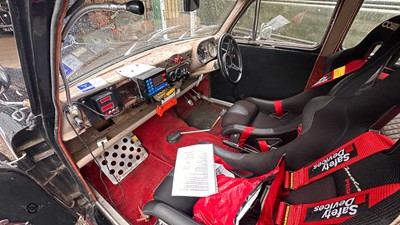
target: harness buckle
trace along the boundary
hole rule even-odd
[[[275,224],[280,225],[286,225],[288,221],[289,213],[290,209],[290,205],[284,202],[280,202],[278,208],[275,220]]]
[[[289,171],[285,171],[284,184],[284,189],[289,190],[294,190],[294,173]]]

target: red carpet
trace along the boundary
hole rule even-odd
[[[134,224],[146,224],[136,222],[140,215],[137,209],[137,205],[142,208],[158,185],[171,169],[175,163],[177,148],[196,144],[202,141],[206,141],[222,147],[226,148],[219,137],[206,132],[183,135],[178,143],[172,144],[166,142],[167,135],[173,132],[180,131],[184,131],[197,130],[190,127],[181,119],[177,116],[173,109],[166,111],[162,117],[155,116],[140,127],[133,131],[141,141],[143,145],[149,153],[149,157],[123,180],[121,184],[125,193],[125,199],[123,204],[115,207],[127,220]],[[81,169],[83,175],[105,199],[109,201],[106,190],[101,182],[99,178],[99,167],[93,162]],[[111,196],[115,203],[121,202],[121,193],[119,187],[111,183],[105,175],[103,177]],[[220,130],[220,123],[211,131],[216,135]]]
[[[174,144],[171,144],[166,141],[166,137],[171,133],[178,131],[183,131],[198,130],[195,128],[189,127],[184,121],[177,117],[175,113],[171,110],[169,110],[161,117],[155,116],[140,127],[133,131],[142,142],[143,145],[150,153],[166,162],[167,163],[173,166],[175,163],[177,149],[185,146],[197,144],[201,141],[206,141],[222,147],[226,148],[226,146],[222,144],[221,138],[206,132],[197,133],[182,135],[181,140]]]
[[[150,223],[139,222],[135,222],[140,216],[137,207],[138,206],[142,208],[154,191],[158,185],[169,172],[172,168],[172,167],[150,155],[149,157],[126,177],[121,183],[125,196],[123,204],[118,206],[114,206],[127,220],[134,224],[148,224]],[[83,175],[106,200],[110,203],[106,190],[99,177],[99,168],[94,162],[84,167],[81,171]],[[105,175],[102,176],[109,190],[111,197],[116,204],[120,203],[122,198],[120,189],[117,185],[113,185]]]

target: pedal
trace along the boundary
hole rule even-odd
[[[201,99],[202,94],[201,93],[196,91],[197,90],[191,89],[191,91],[193,91],[199,100],[200,99]]]
[[[195,95],[191,95],[189,90],[188,95],[191,96],[189,97],[195,101],[193,102],[197,102],[199,100]]]
[[[193,106],[194,104],[192,100],[187,98],[185,95],[183,96],[189,106]]]

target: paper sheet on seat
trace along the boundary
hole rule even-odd
[[[179,148],[178,150],[174,174],[174,177],[172,191],[172,196],[180,196],[205,197],[217,193],[218,191],[216,180],[216,173],[214,168],[213,145],[211,144],[200,144]]]

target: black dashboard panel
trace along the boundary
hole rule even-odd
[[[119,90],[116,88],[116,84],[107,88],[83,98],[78,101],[78,102],[87,107],[81,107],[82,112],[83,112],[90,124],[92,126],[99,130],[103,130],[109,126],[112,125],[112,121],[106,121],[114,115],[116,115],[122,111],[124,107],[119,94]]]

